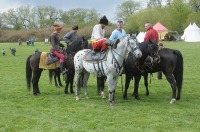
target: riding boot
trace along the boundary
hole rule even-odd
[[[117,48],[117,45],[120,41],[120,39],[118,39],[114,41],[110,40],[106,40],[105,44],[108,46],[114,46],[112,47]]]
[[[65,68],[64,62],[60,62],[60,67],[62,74],[65,74],[67,71]]]

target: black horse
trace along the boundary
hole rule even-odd
[[[141,69],[140,72],[144,73],[145,66],[144,68],[142,65],[138,65],[139,63],[142,64],[143,64],[147,57],[147,56],[151,56],[153,63],[158,63],[160,61],[160,57],[158,53],[158,45],[151,41],[147,42],[138,43],[139,49],[140,49],[142,53],[142,57],[139,59],[137,66],[137,68]],[[104,90],[106,77],[97,77],[97,93],[98,93]],[[133,57],[133,56],[130,52],[127,59],[128,60]],[[126,61],[124,61],[124,67],[126,67],[127,63],[126,65]],[[124,71],[122,74],[126,73],[125,72],[125,68]]]
[[[33,89],[33,93],[34,95],[38,95],[40,94],[39,85],[38,85],[41,74],[43,70],[43,68],[39,68],[40,58],[40,57],[42,53],[41,52],[36,54],[31,55],[27,58],[26,65],[26,77],[27,87],[30,93],[31,83],[32,82]],[[66,53],[65,56],[66,58]]]
[[[39,95],[40,93],[39,87],[38,84],[41,74],[43,70],[42,68],[39,68],[40,57],[41,53],[37,53],[37,54],[30,55],[27,59],[26,64],[26,77],[27,87],[30,92],[31,84],[31,80],[32,82],[33,90],[33,94],[35,95]],[[70,56],[69,54],[73,54],[75,53],[69,50],[64,48],[64,54],[66,59],[65,60],[65,66],[69,65],[67,64],[69,60]],[[80,45],[79,47],[81,47],[88,44],[88,41],[83,37],[82,39],[78,39],[76,43]],[[71,87],[71,92],[73,92],[73,87]],[[66,69],[69,69],[70,70],[67,66]],[[33,73],[33,77],[32,75]]]
[[[78,40],[73,42],[72,44],[68,46],[66,50],[68,54],[66,62],[66,68],[67,70],[65,82],[66,84],[65,89],[64,93],[65,91],[65,94],[68,94],[69,93],[68,90],[69,84],[70,86],[70,93],[73,93],[74,93],[73,88],[74,76],[75,72],[74,65],[74,55],[80,50],[88,48],[88,39],[83,37],[81,38],[83,39],[78,39]]]
[[[182,86],[183,76],[183,58],[181,52],[177,50],[166,48],[159,50],[160,59],[161,59],[160,63],[155,63],[149,68],[144,68],[144,72],[143,73],[140,67],[144,66],[144,62],[143,64],[140,59],[136,59],[134,56],[130,55],[126,61],[125,66],[126,81],[124,94],[123,95],[124,99],[127,99],[127,91],[129,86],[130,80],[134,77],[135,82],[134,86],[134,90],[133,95],[137,99],[139,99],[138,90],[139,81],[140,81],[142,74],[144,77],[144,81],[146,88],[146,95],[149,95],[148,84],[147,80],[148,76],[148,73],[152,73],[160,71],[162,71],[166,77],[168,82],[170,83],[172,90],[172,98],[170,102],[170,103],[174,103],[173,102],[180,99]],[[177,95],[176,96],[176,91],[178,91]],[[177,86],[178,90],[176,88]]]

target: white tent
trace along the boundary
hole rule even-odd
[[[180,38],[187,42],[200,42],[200,29],[195,23],[191,24],[190,22],[190,24],[184,31],[184,33],[182,37]]]
[[[137,42],[141,42],[140,43],[144,41],[145,33],[146,32],[140,32],[136,37],[136,39],[139,41]]]

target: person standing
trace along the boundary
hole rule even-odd
[[[93,51],[103,51],[107,49],[109,47],[107,46],[112,46],[116,43],[114,41],[110,41],[105,38],[105,29],[104,29],[108,24],[108,18],[107,20],[106,16],[104,16],[100,19],[99,24],[96,24],[93,29],[91,37]]]
[[[72,28],[72,30],[66,34],[63,38],[67,46],[67,47],[72,43],[77,40],[77,37],[78,25],[74,25]]]
[[[158,44],[159,39],[158,34],[158,32],[154,29],[153,28],[151,23],[149,22],[148,21],[145,25],[146,33],[144,38],[144,42],[148,42],[150,40],[157,44]]]
[[[121,38],[125,36],[126,36],[126,32],[123,28],[123,21],[119,20],[118,22],[117,20],[117,29],[114,30],[111,34],[109,39],[113,41],[117,41],[116,40]]]
[[[4,49],[2,49],[2,54],[4,57],[5,53],[6,53]]]
[[[18,45],[22,45],[22,42],[20,38],[18,40]]]
[[[50,42],[51,46],[50,52],[57,56],[60,60],[59,59],[60,63],[60,68],[63,75],[64,73],[65,75],[66,71],[64,63],[64,58],[65,60],[64,54],[63,54],[61,49],[60,48],[60,47],[64,47],[64,45],[60,43],[59,35],[61,31],[62,27],[60,24],[53,24],[54,30],[55,31],[51,34],[50,38]]]

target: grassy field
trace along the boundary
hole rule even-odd
[[[108,102],[108,98],[104,99],[97,95],[96,94],[96,78],[91,74],[88,85],[88,90],[90,95],[90,99],[85,99],[82,91],[80,101],[75,101],[74,94],[64,95],[64,88],[57,88],[53,85],[49,84],[48,70],[43,71],[39,84],[41,95],[36,97],[32,93],[29,95],[27,91],[25,79],[25,66],[26,58],[34,52],[37,47],[40,51],[49,51],[49,45],[37,42],[34,47],[25,45],[25,42],[21,47],[16,43],[0,43],[0,50],[5,49],[7,54],[4,56],[0,55],[0,132],[13,132],[22,131],[26,132],[45,131],[51,131],[56,132],[65,131],[81,131],[85,132],[92,131],[125,132],[129,131],[144,132],[163,132],[167,131],[180,132],[200,132],[200,91],[199,84],[200,63],[199,59],[200,55],[200,43],[170,42],[163,42],[166,48],[167,47],[180,50],[184,58],[184,76],[181,100],[171,104],[169,103],[172,95],[172,91],[170,86],[164,76],[163,80],[156,80],[156,74],[152,77],[152,82],[149,86],[150,92],[150,96],[145,96],[145,89],[143,83],[143,79],[140,83],[140,87],[139,92],[141,100],[137,101],[131,95],[133,88],[133,81],[131,84],[128,91],[128,96],[129,100],[123,100],[122,95],[121,77],[116,90],[116,106],[113,108],[109,107]],[[15,56],[12,55],[9,49],[11,47],[15,47],[17,51]],[[123,74],[122,78],[124,83],[125,76]]]

